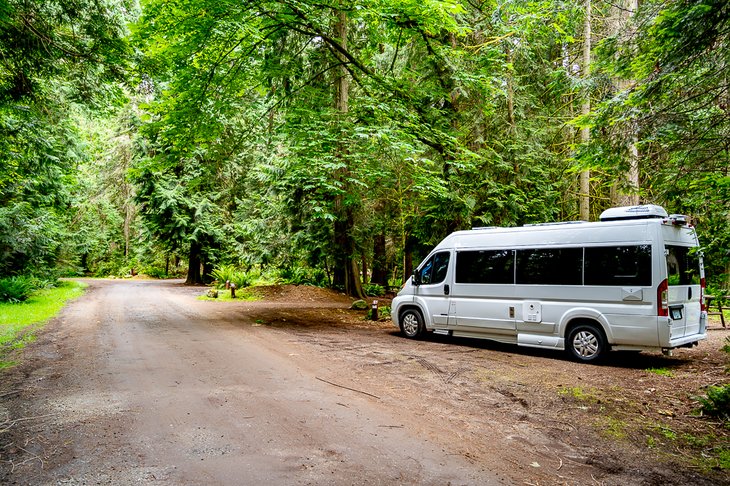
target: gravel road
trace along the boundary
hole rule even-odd
[[[434,441],[434,435],[408,427],[397,408],[384,406],[377,397],[349,385],[351,371],[334,369],[325,357],[302,356],[300,347],[257,326],[250,314],[266,309],[266,303],[252,302],[247,311],[194,299],[202,290],[183,287],[179,282],[92,280],[87,295],[70,304],[27,351],[26,363],[11,375],[19,389],[2,388],[7,403],[0,402],[0,421],[15,427],[15,435],[4,436],[0,481],[5,484],[143,484],[504,484],[510,481]]]

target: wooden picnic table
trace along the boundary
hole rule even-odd
[[[723,302],[729,300],[730,300],[730,295],[717,296],[709,295],[705,295],[705,307],[707,310],[707,316],[715,315],[719,315],[721,323],[723,328],[726,328],[726,325],[723,313]],[[717,312],[711,312],[711,307],[713,300],[717,309]]]

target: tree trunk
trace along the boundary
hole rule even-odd
[[[386,241],[385,234],[375,234],[373,242],[373,257],[371,282],[378,285],[387,286],[386,251]]]
[[[638,125],[634,122],[630,122],[627,130],[628,156],[628,167],[625,173],[620,177],[616,184],[615,200],[614,204],[620,206],[630,206],[639,204],[639,191],[640,187],[639,174],[639,154],[637,144]],[[625,0],[621,3],[614,7],[616,19],[615,30],[617,34],[627,27],[633,16],[638,8],[638,0]],[[616,81],[618,91],[626,91],[631,88],[632,80],[621,79]]]
[[[412,274],[414,270],[412,255],[412,249],[409,244],[404,249],[404,269],[403,282],[407,281],[407,280]]]
[[[368,282],[368,270],[367,259],[365,253],[363,253],[365,252],[361,253],[361,270],[362,278],[361,280],[363,285],[366,285]]]
[[[590,170],[583,170],[579,176],[579,219],[586,221],[590,221]],[[591,9],[591,0],[586,0],[586,7],[584,27],[583,66],[583,76],[586,81],[590,75],[591,53],[591,18],[592,14]],[[582,115],[587,116],[590,112],[590,92],[584,93],[584,100],[582,104]],[[587,144],[590,140],[590,131],[588,127],[581,128],[581,144]]]
[[[201,272],[201,244],[195,241],[191,241],[188,262],[188,270],[186,282],[187,285],[195,285],[203,283]]]
[[[202,282],[207,284],[213,281],[212,274],[214,269],[214,265],[206,259],[207,260],[203,260],[203,272],[201,278]]]
[[[354,219],[352,207],[346,204],[344,194],[349,193],[348,182],[349,169],[345,163],[343,169],[338,170],[334,178],[342,183],[343,192],[335,196],[334,204],[335,220],[334,224],[335,256],[334,281],[336,285],[343,285],[347,294],[359,298],[364,298],[362,283],[355,256],[355,242],[353,237]],[[336,72],[337,77],[335,81],[335,98],[334,102],[336,110],[341,113],[343,121],[349,111],[349,80],[347,71],[344,66],[340,66]],[[343,49],[347,49],[347,37],[348,33],[346,12],[342,11],[337,13],[337,18],[335,26],[335,34]],[[346,147],[338,146],[336,155],[344,159]],[[344,63],[347,59],[338,55],[339,60]]]

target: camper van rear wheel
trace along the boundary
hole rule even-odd
[[[571,355],[577,360],[586,362],[598,360],[606,350],[606,344],[604,336],[602,332],[596,325],[590,324],[580,324],[571,330],[567,343],[567,347]]]
[[[423,319],[419,311],[415,309],[408,309],[400,314],[400,328],[404,335],[409,338],[417,338],[423,333]]]

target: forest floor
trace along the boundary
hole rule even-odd
[[[720,350],[730,333],[714,322],[707,341],[695,348],[678,350],[669,358],[657,353],[611,353],[605,362],[595,366],[570,362],[563,354],[482,341],[433,336],[417,341],[404,339],[390,321],[365,321],[363,311],[351,311],[348,296],[312,287],[280,286],[257,288],[261,301],[207,302],[195,299],[205,291],[171,282],[92,281],[88,295],[69,305],[21,355],[22,364],[0,373],[0,484],[255,484],[263,481],[274,484],[730,484],[730,475],[718,466],[730,449],[730,430],[717,421],[696,415],[697,400],[707,386],[729,383],[727,354]]]

